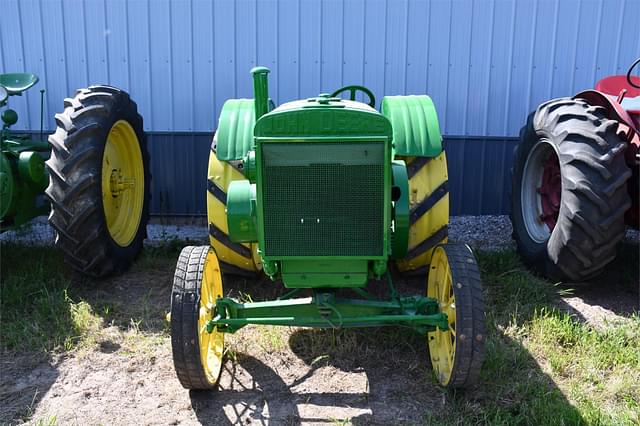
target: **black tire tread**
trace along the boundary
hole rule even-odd
[[[561,98],[542,103],[529,117],[520,134],[520,142],[514,153],[513,188],[511,219],[518,251],[527,264],[549,278],[567,281],[583,281],[598,275],[615,257],[617,244],[625,234],[624,214],[631,205],[626,186],[631,174],[624,160],[625,142],[618,134],[618,122],[607,118],[605,109],[599,106],[593,106],[583,99]],[[545,247],[534,248],[522,222],[519,188],[526,159],[531,149],[539,138],[546,138],[555,146],[559,157],[562,179],[561,207],[557,223]]]
[[[469,388],[478,382],[484,355],[484,345],[486,338],[484,299],[480,271],[474,255],[468,246],[461,244],[445,244],[440,245],[446,253],[451,270],[456,308],[456,350],[453,369],[447,388]]]
[[[56,232],[56,246],[64,252],[65,260],[73,269],[85,275],[98,278],[121,272],[128,268],[141,250],[149,217],[150,186],[149,159],[142,118],[137,111],[137,106],[126,92],[109,86],[92,86],[77,91],[74,97],[64,100],[64,111],[55,115],[57,130],[48,138],[52,149],[51,157],[46,163],[50,176],[50,183],[45,192],[52,205],[49,222]],[[126,119],[136,132],[142,153],[145,178],[145,189],[142,216],[137,235],[128,247],[121,247],[113,241],[107,228],[102,206],[101,179],[102,157],[107,135],[113,123],[120,119]]]
[[[210,383],[205,374],[201,361],[198,334],[198,317],[200,301],[200,290],[202,283],[204,264],[210,246],[186,246],[181,252],[176,267],[173,284],[171,304],[171,341],[174,366],[178,379],[184,388],[202,390],[215,388],[216,383]]]

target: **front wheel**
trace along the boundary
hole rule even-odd
[[[215,388],[221,372],[224,344],[224,334],[214,329],[212,333],[207,333],[206,326],[208,320],[213,318],[216,300],[223,295],[222,278],[219,261],[213,249],[208,246],[188,246],[183,249],[179,257],[174,277],[171,304],[171,341],[174,365],[179,380],[184,388],[202,390]]]
[[[469,246],[458,244],[446,244],[437,246],[434,250],[430,265],[427,286],[427,297],[438,300],[441,312],[447,314],[448,330],[437,329],[426,334],[431,362],[435,376],[440,384],[449,388],[462,388],[471,386],[477,382],[484,354],[485,328],[484,305],[479,268]]]

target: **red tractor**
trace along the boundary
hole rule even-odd
[[[519,254],[530,266],[543,275],[553,279],[565,281],[583,281],[598,275],[616,256],[617,245],[625,236],[626,226],[638,228],[640,224],[640,79],[631,73],[640,62],[640,58],[631,65],[626,75],[609,76],[597,82],[595,89],[583,91],[570,98],[560,98],[545,102],[529,115],[527,123],[520,132],[520,142],[514,154],[511,220]]]

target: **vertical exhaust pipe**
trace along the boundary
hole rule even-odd
[[[250,71],[253,77],[254,89],[254,103],[256,120],[269,111],[268,76],[270,69],[266,67],[259,66],[254,68]]]

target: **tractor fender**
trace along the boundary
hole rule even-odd
[[[436,109],[430,97],[426,95],[412,96],[386,96],[382,99],[381,108],[381,113],[388,118],[392,125],[394,150],[396,156],[419,157],[435,157],[442,152],[442,139]]]
[[[629,128],[627,135],[627,142],[636,144],[640,143],[640,130],[636,129],[636,125],[628,112],[617,101],[603,93],[596,90],[585,90],[575,95],[572,99],[583,99],[591,105],[604,107],[607,111],[607,118],[626,124]]]
[[[632,206],[625,214],[625,220],[627,224],[635,228],[640,228],[640,185],[638,185],[640,173],[640,130],[634,122],[631,116],[615,98],[608,96],[602,92],[595,90],[586,90],[575,95],[574,99],[583,99],[593,106],[601,106],[605,108],[607,118],[618,121],[619,123],[619,135],[626,139],[627,145],[625,152],[625,159],[626,163],[632,172],[632,176],[628,181],[628,191],[632,201]]]
[[[222,108],[216,133],[217,146],[213,147],[219,161],[226,161],[241,160],[253,146],[253,134],[255,122],[255,111],[253,99],[230,99],[225,102]]]

